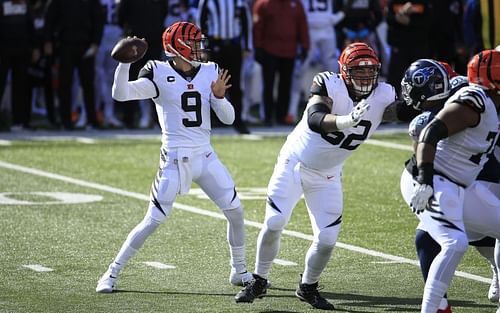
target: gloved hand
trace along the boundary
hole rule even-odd
[[[434,172],[432,163],[423,163],[418,166],[418,175],[416,178],[417,184],[413,192],[412,197],[410,203],[411,208],[414,213],[418,214],[424,211],[427,207],[434,193],[433,186],[433,178]]]
[[[410,204],[410,206],[412,209],[413,213],[419,214],[420,213],[424,211],[433,195],[434,191],[432,186],[425,184],[418,184],[415,188],[413,192]]]
[[[336,123],[337,129],[341,130],[352,127],[356,126],[361,120],[365,113],[369,110],[370,106],[365,99],[362,99],[352,110],[348,115],[338,116],[336,118]]]

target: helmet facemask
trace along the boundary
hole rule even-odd
[[[346,83],[348,87],[354,96],[358,98],[363,97],[371,93],[372,90],[376,87],[378,79],[380,67],[380,64],[372,64],[368,61],[361,61],[358,65],[352,66],[344,65],[345,69],[344,70],[346,79]]]

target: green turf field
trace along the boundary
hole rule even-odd
[[[197,194],[197,186],[193,185],[193,195],[178,197],[175,211],[123,270],[118,283],[118,292],[111,294],[96,294],[95,289],[97,280],[112,260],[128,233],[143,217],[146,208],[149,188],[156,172],[159,154],[159,140],[98,140],[93,145],[74,141],[14,141],[11,146],[0,146],[0,312],[316,312],[294,297],[294,290],[302,270],[311,232],[303,201],[297,206],[287,230],[294,231],[283,236],[279,259],[291,262],[288,266],[275,264],[270,279],[273,285],[267,297],[250,304],[235,304],[233,298],[239,289],[227,283],[230,268],[225,233],[225,223],[214,204]],[[346,163],[343,174],[344,202],[343,224],[338,245],[320,283],[325,294],[341,312],[418,312],[423,286],[419,268],[415,265],[414,232],[417,221],[400,197],[399,180],[404,160],[410,155],[408,138],[404,135],[378,136],[374,139],[399,145],[392,147],[363,144]],[[246,210],[246,219],[250,222],[262,223],[264,212],[264,192],[278,152],[285,138],[273,137],[251,141],[240,137],[213,137],[213,146],[232,174]],[[449,294],[453,312],[494,312],[497,307],[486,298],[489,285],[490,268],[474,249],[470,249],[459,267],[459,271],[477,276],[454,278]],[[249,223],[247,230],[248,263],[253,270],[258,224]],[[143,262],[159,262],[176,268],[161,269],[149,266]],[[31,269],[25,265],[40,265],[53,271],[42,272]],[[67,203],[57,199],[67,195],[78,203]]]

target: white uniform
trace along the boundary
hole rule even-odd
[[[162,141],[160,167],[152,186],[149,213],[155,220],[163,220],[169,213],[177,194],[184,194],[188,192],[192,182],[196,182],[222,210],[237,208],[241,205],[233,181],[228,171],[219,160],[210,143],[211,126],[210,121],[210,111],[212,107],[222,121],[230,124],[234,119],[234,112],[229,102],[215,99],[211,89],[211,83],[217,79],[219,69],[217,64],[210,62],[201,64],[190,77],[184,77],[181,73],[176,71],[169,62],[149,61],[140,72],[138,80],[128,83],[129,88],[126,97],[131,100],[153,98],[162,132]],[[229,118],[219,113],[219,107],[221,101],[223,106],[228,106],[233,114]],[[120,84],[121,76],[115,74],[115,84]]]
[[[334,26],[344,18],[344,12],[334,13],[333,0],[303,0],[302,2],[308,23],[310,43],[310,49],[307,57],[303,64],[297,63],[295,67],[292,84],[289,114],[294,117],[296,116],[301,93],[304,89],[304,73],[308,72],[314,60],[319,59],[320,67],[320,71],[338,71],[337,54],[337,41]]]

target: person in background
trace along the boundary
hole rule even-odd
[[[36,46],[35,38],[34,19],[30,5],[28,0],[0,0],[0,103],[6,87],[9,70],[11,70],[11,115],[12,130],[30,129],[31,107],[31,92],[28,74],[28,68],[32,62],[36,62],[40,56],[40,52]]]
[[[265,112],[265,124],[270,127],[276,122],[280,124],[287,124],[286,118],[290,100],[292,76],[296,57],[303,63],[307,57],[310,46],[308,25],[303,5],[300,0],[256,0],[253,9],[254,43],[255,51],[254,56],[256,61],[261,64],[263,75],[263,88]],[[274,83],[276,74],[279,74],[278,99],[274,102]]]
[[[388,42],[391,48],[391,54],[388,71],[387,82],[394,86],[400,95],[400,82],[407,67],[414,61],[421,58],[427,58],[429,55],[429,35],[430,31],[432,14],[430,2],[427,0],[388,0],[386,19],[388,26]]]
[[[319,59],[320,71],[338,71],[338,57],[336,33],[334,28],[345,16],[344,11],[339,11],[334,14],[334,0],[320,1],[315,1],[303,0],[302,3],[304,7],[308,24],[310,43],[310,52],[304,62],[296,59],[291,91],[290,104],[286,121],[287,124],[294,124],[297,118],[299,103],[304,92],[303,88],[305,77],[304,73],[310,70],[314,62]]]
[[[71,117],[73,74],[77,68],[82,89],[87,120],[91,127],[100,128],[96,115],[95,104],[95,58],[102,36],[104,21],[104,14],[99,0],[74,0],[70,1],[60,0],[49,0],[45,20],[45,27],[46,41],[44,47],[45,54],[51,57],[55,52],[59,60],[59,91],[60,115],[62,126],[68,130],[75,129]]]
[[[493,0],[467,0],[464,13],[464,24],[463,28],[465,45],[468,49],[469,56],[486,49],[495,49],[496,46],[500,44],[500,2]]]
[[[232,80],[232,87],[229,91],[229,98],[234,106],[236,117],[233,125],[239,134],[249,134],[250,132],[242,118],[242,101],[241,78],[241,72],[243,60],[253,50],[252,35],[252,25],[251,12],[245,0],[200,0],[198,8],[198,23],[203,33],[207,36],[211,43],[211,59],[223,68],[228,70],[231,74]]]

